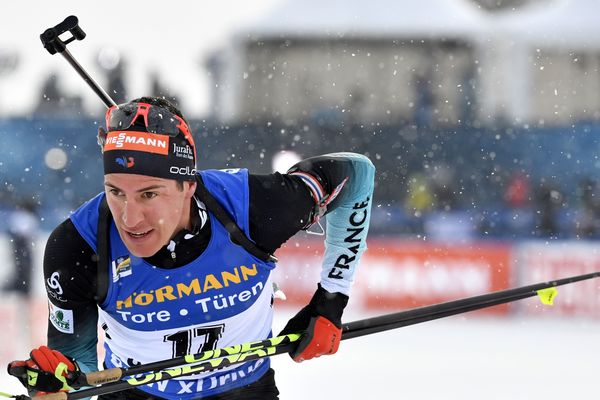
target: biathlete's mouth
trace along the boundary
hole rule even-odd
[[[153,231],[152,230],[151,228],[150,230],[142,232],[134,232],[126,231],[129,236],[133,238],[142,238],[146,236]]]

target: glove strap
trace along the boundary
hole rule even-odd
[[[68,385],[66,378],[66,377],[69,373],[68,367],[64,362],[60,362],[56,368],[54,374],[54,375],[57,379],[63,383],[62,388],[59,390],[63,390],[68,391],[73,389]]]
[[[33,390],[37,392],[55,392],[63,390],[69,390],[67,385],[67,389],[65,389],[66,382],[64,377],[59,377],[48,372],[30,367],[26,367],[26,373],[27,379],[24,383],[28,390]]]
[[[28,368],[26,369],[27,379],[27,386],[32,388],[36,386],[39,373],[38,374],[39,370],[36,370]]]

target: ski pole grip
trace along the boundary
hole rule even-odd
[[[87,385],[94,386],[103,384],[117,381],[121,379],[123,375],[123,372],[121,368],[111,368],[105,370],[87,373],[86,376]]]
[[[66,49],[66,45],[74,40],[80,40],[84,39],[86,35],[85,33],[78,24],[78,18],[72,15],[67,17],[64,21],[55,26],[44,31],[40,36],[41,41],[50,54],[62,53]],[[64,40],[59,37],[68,31],[72,36]]]
[[[81,386],[95,386],[118,381],[122,378],[123,374],[123,370],[120,368],[112,368],[107,370],[92,372],[85,374],[85,384]],[[33,400],[66,400],[69,398],[67,392],[58,392],[46,394],[42,396],[35,396],[30,399]]]

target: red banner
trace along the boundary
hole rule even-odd
[[[352,291],[352,303],[366,308],[399,310],[483,294],[508,288],[511,282],[510,248],[505,245],[481,243],[465,244],[441,244],[414,241],[373,239],[368,241],[369,248],[361,260]],[[280,262],[276,272],[275,279],[282,287],[288,298],[289,303],[305,303],[315,289],[320,276],[323,247],[321,241],[292,241],[292,242],[277,252]],[[507,306],[498,306],[485,311],[503,313],[507,311]]]

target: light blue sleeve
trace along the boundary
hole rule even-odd
[[[337,207],[326,215],[326,227],[325,250],[322,267],[321,278],[321,286],[331,293],[338,292],[349,295],[356,270],[363,252],[367,249],[367,236],[370,222],[374,185],[375,168],[370,159],[363,155],[345,152],[341,153],[328,154],[327,157],[340,157],[350,161],[351,167],[348,179],[339,193]]]

